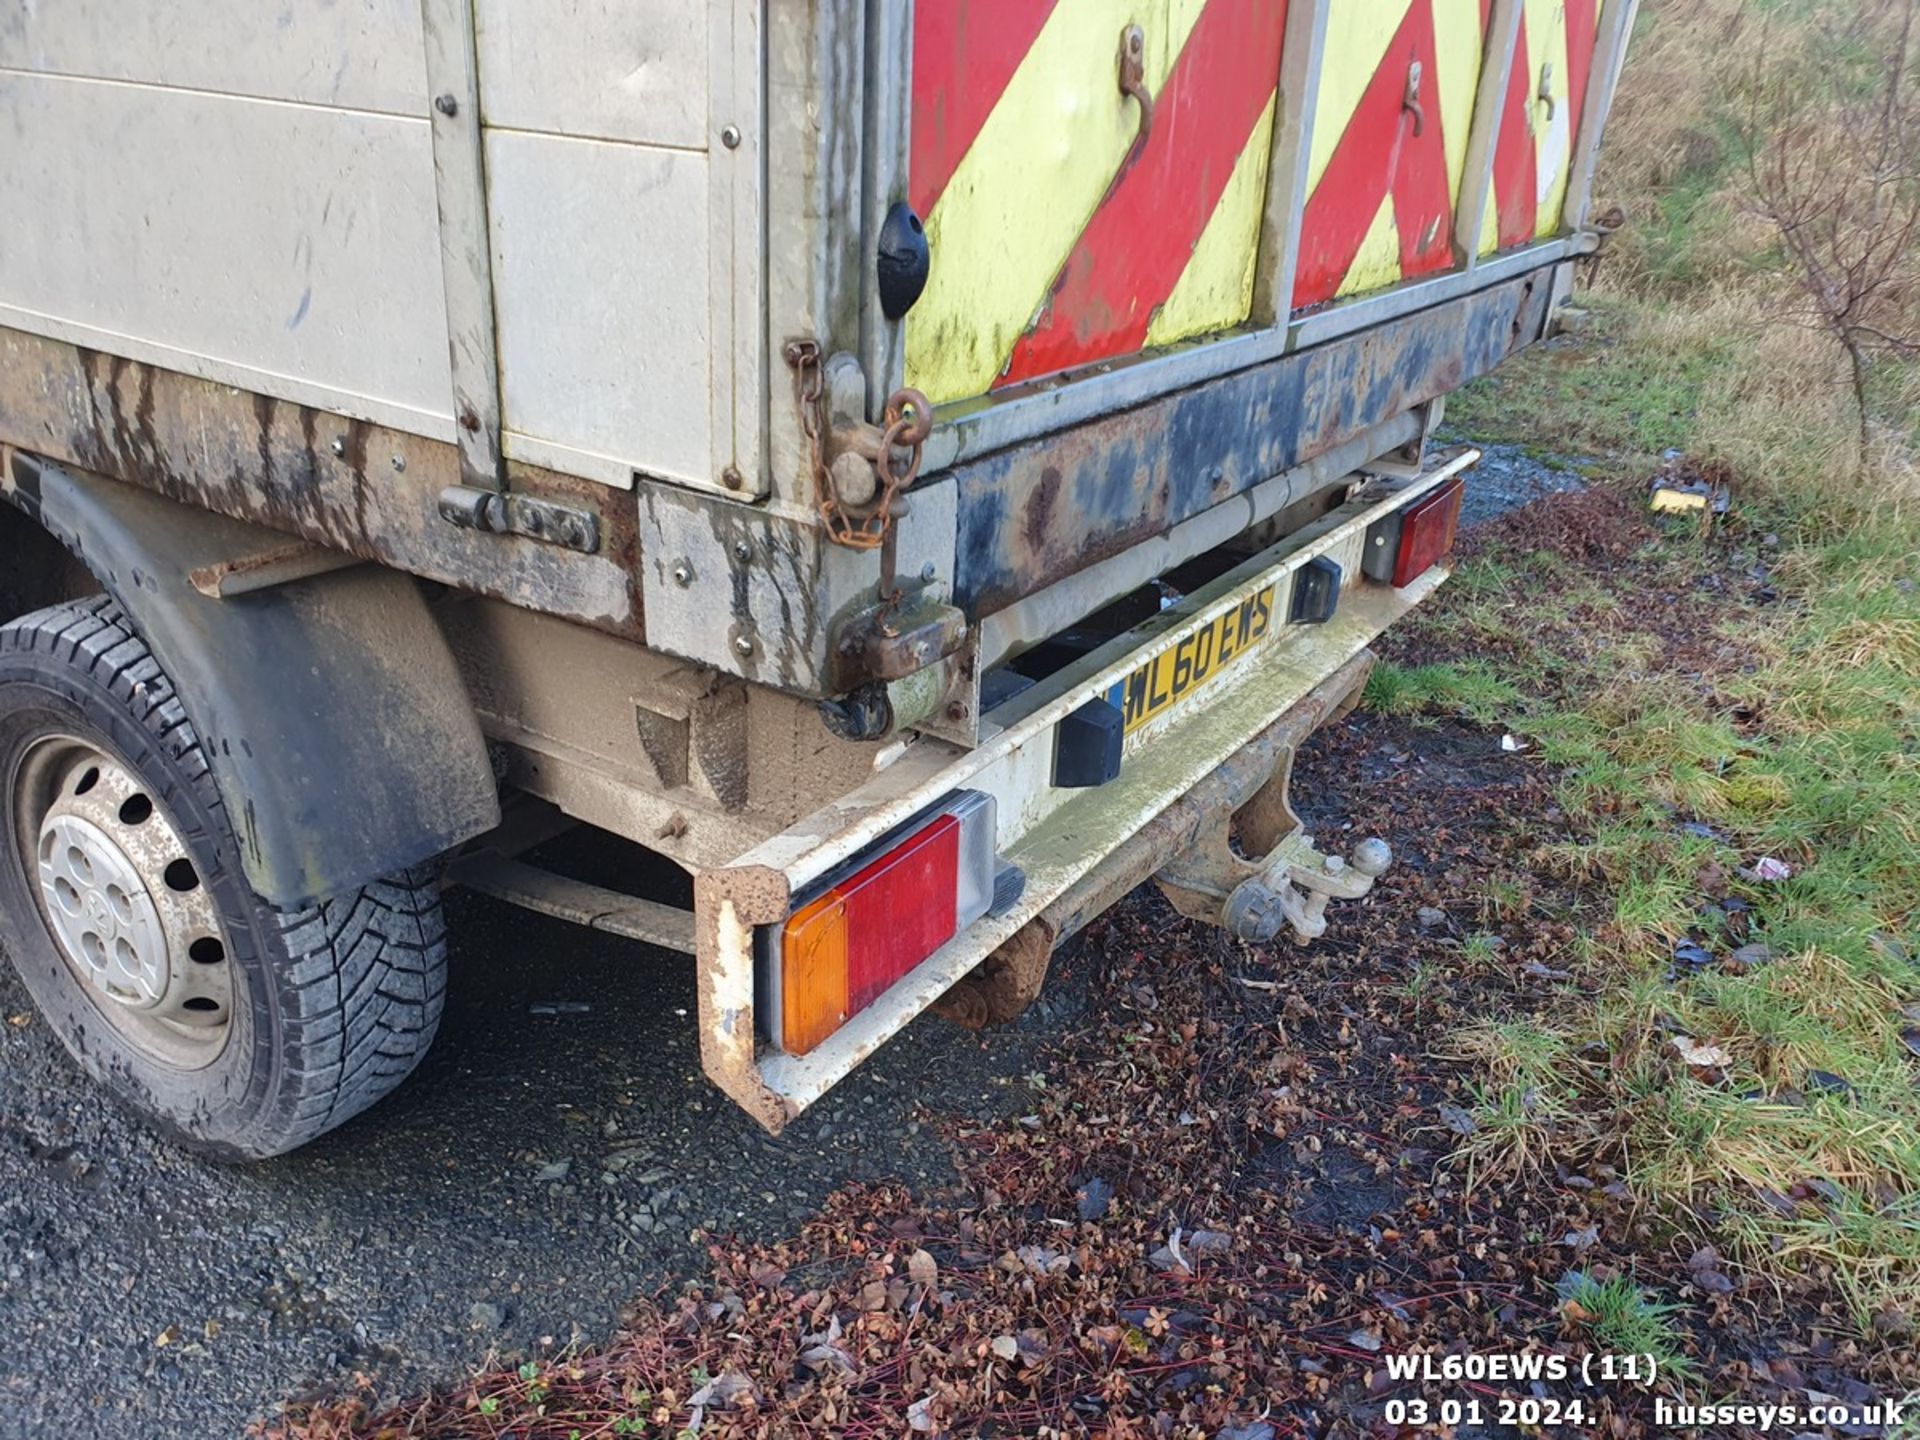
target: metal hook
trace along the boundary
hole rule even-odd
[[[1550,122],[1556,114],[1557,101],[1552,89],[1553,64],[1550,60],[1542,63],[1537,94],[1537,99],[1547,106],[1547,118]]]
[[[1416,58],[1409,65],[1403,99],[1403,109],[1413,115],[1413,135],[1418,139],[1424,132],[1424,110],[1419,97],[1423,73],[1422,63]]]
[[[1138,131],[1131,150],[1134,155],[1144,148],[1152,127],[1154,103],[1144,79],[1144,32],[1139,25],[1129,25],[1122,30],[1119,55],[1119,89],[1125,95],[1135,99],[1139,108]]]

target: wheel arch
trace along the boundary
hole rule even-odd
[[[414,578],[370,563],[223,599],[208,598],[188,581],[190,571],[287,539],[261,527],[202,511],[122,483],[15,451],[0,474],[0,493],[76,557],[126,612],[171,679],[199,733],[221,798],[229,813],[247,880],[261,899],[284,910],[306,905],[428,860],[499,823],[498,794],[484,739],[452,654]],[[11,527],[0,531],[0,543],[12,547]]]

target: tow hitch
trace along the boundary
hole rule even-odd
[[[1296,747],[1318,724],[1345,714],[1359,698],[1357,684],[1324,719],[1317,717],[1291,735],[1273,737],[1271,773],[1252,797],[1237,811],[1220,802],[1210,807],[1191,844],[1157,872],[1155,879],[1176,909],[1188,917],[1216,925],[1251,943],[1268,943],[1289,927],[1299,944],[1307,944],[1323,935],[1327,927],[1325,911],[1329,901],[1361,899],[1391,866],[1393,855],[1386,841],[1370,837],[1357,844],[1350,859],[1318,850],[1290,802],[1290,782]]]
[[[1214,857],[1185,856],[1159,873],[1160,884],[1171,895],[1182,892],[1175,905],[1191,916],[1197,912],[1186,903],[1205,895],[1209,914],[1196,916],[1212,920],[1243,940],[1264,944],[1276,938],[1283,926],[1289,926],[1302,945],[1322,936],[1327,927],[1325,908],[1331,899],[1361,899],[1393,862],[1387,843],[1374,837],[1364,840],[1355,848],[1351,861],[1318,851],[1304,831],[1284,839],[1258,867],[1233,855],[1229,861],[1234,870],[1251,867],[1254,871],[1220,898],[1218,884],[1209,877],[1217,870]]]

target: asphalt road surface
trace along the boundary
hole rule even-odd
[[[0,1380],[0,1438],[216,1440],[287,1397],[371,1373],[388,1394],[457,1377],[488,1354],[607,1336],[630,1298],[705,1269],[694,1229],[768,1236],[788,1233],[835,1187],[853,1178],[899,1178],[932,1193],[952,1178],[943,1145],[917,1121],[923,1103],[942,1112],[1003,1113],[1018,1104],[1042,1043],[1072,1018],[1082,989],[1070,978],[1015,1027],[984,1040],[926,1016],[778,1140],[767,1137],[699,1075],[691,961],[530,915],[478,897],[454,895],[450,1002],[437,1045],[412,1080],[373,1110],[296,1154],[250,1168],[212,1164],[154,1138],[80,1074],[31,1007],[9,965],[0,964]]]

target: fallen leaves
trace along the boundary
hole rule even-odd
[[[1723,1069],[1732,1063],[1732,1058],[1725,1049],[1714,1043],[1698,1041],[1686,1035],[1676,1035],[1670,1040],[1681,1059],[1691,1067]]]

